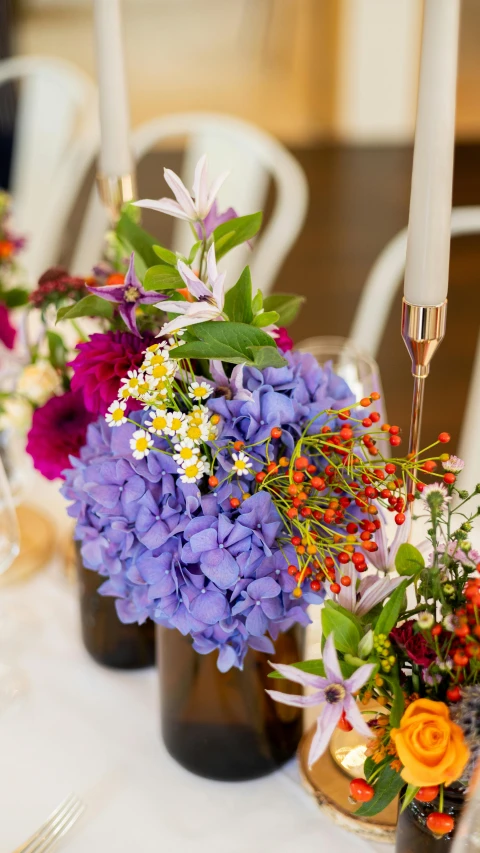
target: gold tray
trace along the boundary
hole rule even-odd
[[[398,810],[398,797],[376,816],[371,818],[363,818],[356,816],[354,812],[358,805],[352,805],[349,801],[349,787],[351,776],[344,772],[335,761],[328,749],[312,768],[308,768],[308,755],[312,738],[315,730],[315,725],[303,735],[298,750],[298,759],[302,780],[305,786],[314,797],[323,811],[327,813],[334,823],[349,831],[362,836],[370,840],[391,843],[395,841]]]
[[[16,508],[20,537],[20,552],[6,572],[0,576],[0,587],[26,580],[36,572],[44,568],[54,553],[56,533],[53,524],[47,516],[31,506],[21,505]]]

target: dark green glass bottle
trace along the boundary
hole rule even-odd
[[[396,848],[395,853],[446,853],[450,850],[457,825],[465,803],[464,794],[464,789],[459,786],[453,786],[444,790],[444,804],[443,811],[453,817],[456,823],[452,832],[440,837],[435,836],[427,827],[426,823],[429,813],[439,811],[439,803],[438,799],[428,803],[422,803],[415,800],[399,816],[397,829]]]

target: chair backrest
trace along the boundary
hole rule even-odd
[[[131,137],[136,162],[161,141],[185,137],[187,142],[183,173],[188,176],[185,183],[190,184],[195,163],[203,153],[207,153],[211,167],[217,174],[226,169],[231,169],[231,175],[219,194],[220,207],[233,206],[240,215],[253,212],[263,207],[271,177],[275,186],[274,208],[268,224],[255,243],[253,254],[246,246],[237,248],[228,259],[229,277],[232,283],[246,263],[250,264],[255,285],[267,293],[271,288],[285,257],[298,236],[305,219],[308,202],[308,185],[303,171],[299,164],[283,145],[262,130],[242,120],[223,114],[193,112],[174,114],[154,119],[135,129]],[[72,264],[72,270],[79,274],[89,270],[97,261],[101,251],[103,235],[107,224],[105,214],[93,190]],[[175,250],[185,251],[187,233],[184,223],[176,224],[173,241]]]
[[[70,63],[53,58],[37,56],[18,56],[0,61],[0,86],[11,81],[19,81],[19,92],[16,118],[11,188],[17,230],[28,238],[22,262],[34,281],[44,269],[56,261],[66,220],[98,145],[96,86],[87,75]]]
[[[402,282],[405,269],[407,241],[407,229],[405,228],[388,243],[375,262],[367,278],[356,313],[350,334],[350,338],[358,348],[368,352],[375,358],[379,347],[394,298]],[[480,445],[478,441],[478,425],[480,417],[480,336],[479,336],[463,424],[459,450],[460,456],[467,462],[466,469],[462,476],[462,488],[473,487],[480,479]],[[480,206],[452,208],[451,229],[452,237],[480,233]]]

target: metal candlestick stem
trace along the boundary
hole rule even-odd
[[[125,203],[133,200],[136,196],[136,189],[135,176],[132,174],[127,174],[120,176],[112,176],[99,173],[96,178],[99,195],[102,202],[108,212],[111,223],[115,225],[120,217],[122,207]]]
[[[404,299],[402,315],[402,336],[411,357],[414,382],[409,448],[409,453],[416,455],[419,451],[420,436],[424,398],[425,382],[430,370],[430,363],[445,334],[446,324],[447,300],[436,306],[420,306],[411,304]],[[413,480],[409,478],[407,488],[409,492],[414,491]]]

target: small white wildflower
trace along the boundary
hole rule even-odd
[[[418,614],[417,621],[418,625],[421,630],[429,630],[435,622],[434,617],[431,613],[427,612],[422,612]]]
[[[193,381],[188,387],[188,394],[192,399],[199,400],[207,399],[213,392],[214,388],[206,382],[201,382]]]
[[[187,417],[189,423],[203,424],[207,423],[210,417],[210,413],[207,407],[203,405],[196,405],[190,412]]]
[[[186,463],[178,469],[181,481],[185,483],[194,483],[200,479],[207,470],[207,462],[206,457],[196,457],[193,459]]]
[[[166,409],[154,408],[149,411],[150,420],[146,420],[145,424],[148,428],[149,432],[161,436],[168,426]]]
[[[250,472],[249,471],[252,467],[252,463],[246,454],[242,452],[237,453],[233,453],[232,457],[234,461],[233,470],[240,476]]]
[[[165,359],[160,363],[156,363],[152,360],[146,367],[146,373],[156,379],[165,381],[171,378],[175,374],[177,367],[175,360]],[[154,360],[160,358],[159,356],[154,356]]]
[[[105,415],[105,419],[111,428],[112,427],[119,426],[126,423],[127,419],[125,415],[126,406],[126,402],[121,400],[113,402],[108,408],[107,414]]]
[[[173,436],[181,433],[183,428],[183,424],[185,419],[185,415],[181,412],[177,411],[171,411],[167,413],[167,425],[164,432],[168,435]]]
[[[438,513],[446,509],[446,507],[451,498],[448,494],[446,487],[441,483],[433,483],[426,486],[425,487],[421,495],[422,500],[427,503],[430,508]]]
[[[209,432],[208,424],[204,422],[191,421],[187,415],[187,417],[182,426],[181,435],[192,440],[197,444],[208,440]]]
[[[143,381],[143,373],[136,370],[129,370],[126,377],[121,378],[121,391],[127,390],[130,396],[136,391],[140,382]]]
[[[443,625],[446,631],[452,632],[455,630],[456,624],[455,616],[454,615],[450,613],[443,619]]]
[[[442,462],[442,466],[444,470],[455,474],[459,473],[463,470],[465,463],[462,459],[457,456],[451,455],[448,460]]]
[[[174,446],[176,452],[173,456],[174,461],[183,466],[191,461],[195,457],[199,455],[200,451],[199,449],[192,440],[187,438]]]
[[[134,432],[130,441],[130,447],[133,452],[133,457],[140,460],[149,454],[150,450],[153,445],[153,441],[150,435],[143,429],[139,429]]]

